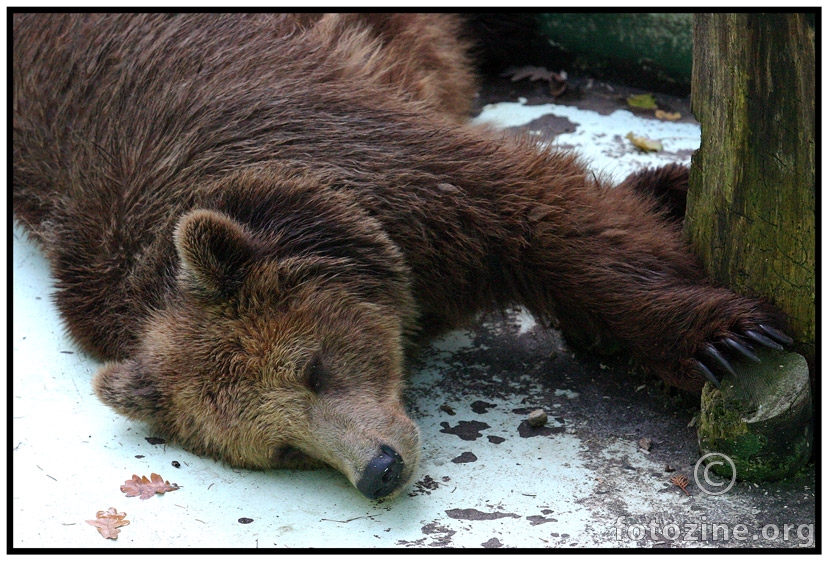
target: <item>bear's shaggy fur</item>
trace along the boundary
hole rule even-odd
[[[534,144],[463,124],[475,85],[460,20],[448,15],[37,15],[13,16],[13,184],[15,216],[43,246],[56,280],[56,301],[71,334],[85,350],[107,361],[94,380],[101,400],[197,452],[248,468],[334,466],[370,498],[393,494],[412,477],[418,460],[418,432],[402,406],[406,349],[423,336],[460,325],[478,313],[519,303],[545,322],[555,317],[566,332],[616,339],[668,383],[693,391],[702,387],[704,368],[719,369],[713,357],[731,343],[749,348],[746,335],[779,320],[766,305],[710,285],[682,241],[675,221],[663,218],[657,202],[644,194],[655,184],[686,181],[686,171],[674,170],[631,178],[616,189],[606,189],[573,154],[538,149]]]

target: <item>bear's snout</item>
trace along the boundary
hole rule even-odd
[[[326,463],[343,474],[358,492],[372,500],[390,498],[399,493],[414,476],[419,462],[420,437],[417,426],[405,413],[399,398],[392,396],[379,400],[373,400],[351,394],[335,399],[318,400],[310,410],[309,423],[304,433],[314,437],[294,443],[308,455]]]
[[[356,485],[357,489],[367,497],[374,500],[387,496],[396,490],[401,483],[401,478],[405,463],[399,453],[389,446],[382,444],[379,449],[380,453],[369,462]]]

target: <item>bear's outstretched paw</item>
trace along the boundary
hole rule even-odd
[[[706,379],[712,383],[718,388],[720,383],[710,366],[716,365],[735,376],[735,371],[726,357],[711,343],[705,343],[700,350],[699,355],[693,361],[696,370]],[[742,336],[755,343],[776,350],[783,350],[784,346],[793,343],[793,339],[780,331],[770,326],[759,324],[757,330],[746,330]],[[751,344],[746,341],[740,341],[732,337],[725,337],[718,341],[741,356],[755,362],[760,362],[758,356],[754,353]]]

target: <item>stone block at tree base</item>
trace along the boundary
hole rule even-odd
[[[729,456],[735,465],[737,480],[754,482],[780,480],[793,475],[810,459],[813,442],[812,409],[808,366],[802,355],[786,352],[762,351],[757,353],[763,362],[759,363],[742,362],[735,366],[736,376],[728,375],[723,378],[720,390],[708,382],[702,393],[700,421],[697,434],[702,455],[714,452]],[[711,470],[724,477],[731,477],[730,466],[725,463],[711,466]]]

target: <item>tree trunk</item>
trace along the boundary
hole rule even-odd
[[[694,55],[691,106],[702,128],[701,146],[692,159],[685,230],[712,278],[738,292],[761,296],[788,314],[789,330],[813,372],[815,347],[815,78],[814,19],[802,14],[699,14],[694,17]],[[702,395],[698,440],[704,458],[727,456],[736,477],[753,482],[791,477],[812,455],[811,396],[805,363],[797,354],[764,352],[762,364],[738,363],[736,376],[725,375],[718,390],[708,384]]]
[[[712,278],[738,292],[761,296],[788,314],[790,333],[797,341],[796,350],[805,355],[813,373],[815,341],[815,54],[813,14],[698,14],[694,16],[694,56],[691,107],[702,128],[701,148],[693,156],[685,230]]]

